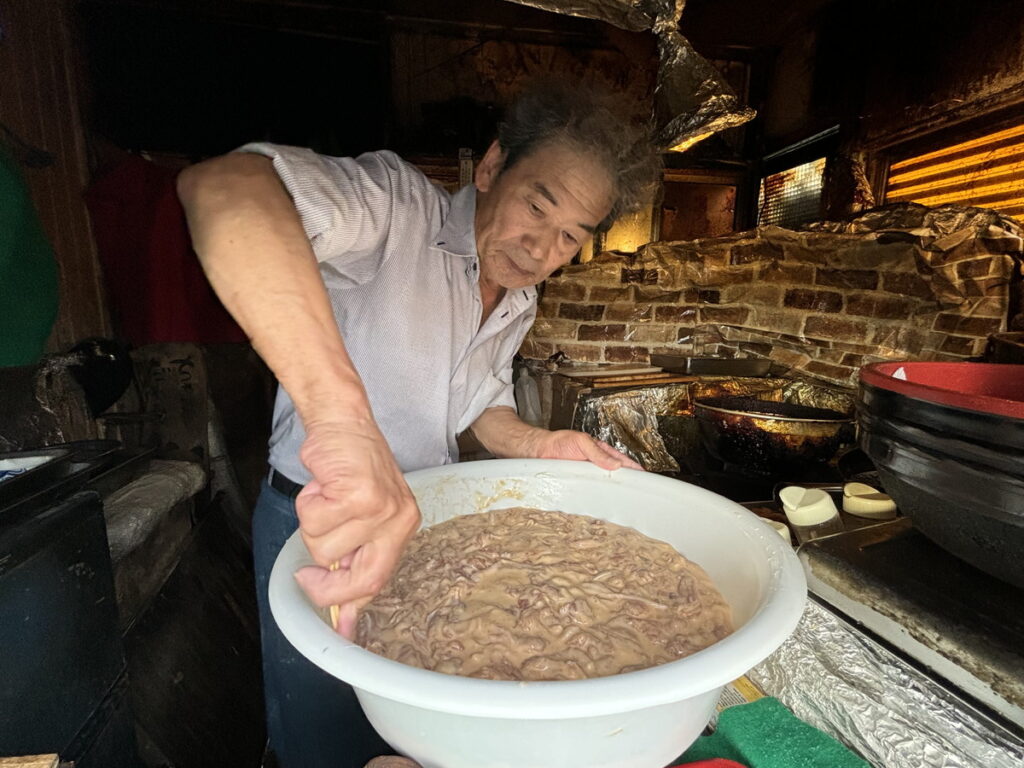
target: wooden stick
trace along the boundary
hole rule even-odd
[[[332,626],[336,632],[337,630],[339,621],[340,609],[338,605],[330,605],[330,615]],[[330,571],[335,571],[339,569],[340,563],[337,561],[331,563],[330,567]]]

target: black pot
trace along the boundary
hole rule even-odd
[[[969,391],[974,372],[987,380],[984,386],[991,388],[1000,376],[1020,376],[1020,367],[959,363],[932,363],[921,369],[935,383],[956,381],[964,397],[950,397],[952,390],[936,387],[938,394],[914,384],[914,364],[905,364],[910,383],[890,382],[894,364],[871,365],[861,373],[858,407],[861,446],[875,464],[884,489],[923,534],[948,551],[991,575],[1024,589],[1024,418],[1015,418],[1012,404],[1008,413],[985,412],[992,398],[980,384],[975,392]],[[1000,401],[1009,403],[1019,386],[1010,379],[1001,389]],[[932,397],[947,401],[934,403]]]
[[[751,397],[723,396],[695,400],[694,411],[703,445],[713,457],[726,464],[757,474],[794,477],[807,468],[832,460],[842,445],[852,440],[852,418],[836,411],[782,402],[764,401]]]

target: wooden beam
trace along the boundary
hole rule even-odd
[[[0,757],[0,768],[57,768],[59,765],[59,757],[55,754],[40,755],[16,757]]]

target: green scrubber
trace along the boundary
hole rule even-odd
[[[752,768],[872,768],[869,764],[832,737],[798,719],[775,698],[765,697],[750,703],[727,708],[720,713],[717,730],[713,734],[700,737],[677,762],[686,763],[718,757],[730,759]]]

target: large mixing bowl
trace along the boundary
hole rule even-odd
[[[459,515],[515,506],[527,506],[589,515],[630,527],[669,543],[708,572],[733,609],[736,632],[705,650],[674,662],[626,674],[580,681],[518,682],[465,678],[415,668],[375,655],[336,635],[297,585],[291,574],[312,561],[298,533],[289,539],[274,566],[269,589],[271,610],[286,637],[312,662],[353,686],[371,723],[394,748],[428,768],[660,768],[685,751],[709,721],[723,686],[770,655],[793,631],[805,605],[806,586],[799,560],[776,532],[749,511],[709,491],[668,478],[632,470],[604,471],[589,463],[551,460],[499,460],[464,463],[406,474],[427,526]]]

